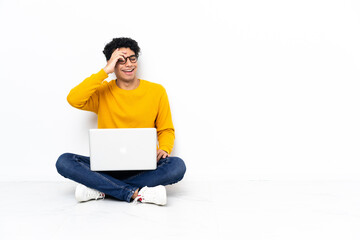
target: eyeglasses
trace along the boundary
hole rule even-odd
[[[122,56],[122,57],[118,59],[118,63],[122,65],[126,63],[127,61],[127,59],[129,59],[131,63],[136,63],[137,61],[137,57],[136,55],[132,55],[128,57],[126,57]]]

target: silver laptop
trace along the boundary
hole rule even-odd
[[[157,134],[155,128],[120,128],[116,129],[89,129],[90,155],[90,169],[93,171],[109,171],[132,170],[151,170],[156,169],[157,163]]]

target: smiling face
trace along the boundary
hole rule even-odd
[[[132,62],[129,57],[135,55],[134,51],[133,51],[129,48],[120,48],[119,51],[121,51],[122,55],[123,55],[124,59],[120,59],[115,66],[115,74],[118,80],[123,81],[128,83],[132,82],[136,80],[137,62]],[[126,62],[123,64],[119,64],[125,59]]]

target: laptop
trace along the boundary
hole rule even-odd
[[[115,129],[90,129],[89,132],[90,154],[90,169],[93,171],[111,171],[134,170],[154,170],[157,166],[157,133],[155,128],[119,128]]]

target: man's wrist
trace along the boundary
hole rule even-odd
[[[108,73],[109,75],[110,71],[108,68],[104,67],[103,69],[106,73],[107,75]]]

